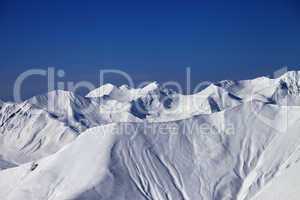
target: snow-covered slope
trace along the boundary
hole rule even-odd
[[[10,168],[12,167],[16,167],[18,165],[16,164],[3,159],[0,157],[0,170]]]
[[[161,87],[155,81],[142,88],[133,89],[126,86],[117,87],[110,84],[107,84],[89,93],[87,97],[99,103],[101,112],[103,113],[107,112],[116,113],[126,113],[129,115],[133,115],[140,119],[146,119],[150,121],[160,121],[177,120],[191,117],[200,114],[217,112],[230,107],[233,107],[241,103],[241,99],[222,88],[212,84],[198,93],[190,95],[179,94],[169,89]]]
[[[150,92],[158,89],[159,86],[157,82],[153,82],[148,84],[141,88],[130,88],[126,85],[123,85],[119,87],[115,86],[111,84],[106,84],[92,91],[86,95],[86,97],[91,98],[98,98],[105,97],[110,99],[114,99],[120,101],[124,101],[129,102],[137,99],[146,95]]]
[[[49,113],[25,102],[17,104],[8,103],[4,103],[0,111],[0,157],[8,161],[20,163],[27,162],[27,161],[45,156],[55,152],[60,148],[73,140],[77,136],[77,132],[63,123],[59,121]]]
[[[3,103],[0,107],[0,154],[6,162],[24,163],[50,154],[55,152],[68,143],[74,140],[80,133],[88,128],[113,122],[132,121],[137,121],[139,120],[130,114],[125,112],[114,114],[107,112],[101,112],[100,105],[96,102],[90,99],[75,95],[70,92],[58,90],[50,92],[46,94],[33,97],[21,103]]]
[[[264,188],[252,199],[257,200],[269,200],[267,199],[274,200],[280,199],[287,200],[299,200],[300,192],[299,193],[300,183],[300,162],[297,162],[291,167],[276,177]]]
[[[210,85],[198,93],[190,95],[183,95],[162,87],[154,82],[142,88],[132,89],[125,86],[118,87],[108,84],[90,93],[84,98],[65,91],[54,91],[44,95],[34,97],[22,103],[3,103],[0,108],[0,199],[58,200],[67,199],[139,200],[143,199],[162,200],[194,199],[215,200],[242,200],[253,199],[257,200],[290,199],[300,199],[299,183],[300,137],[300,87],[299,72],[289,72],[276,79],[264,77],[251,80],[237,81],[223,81]]]
[[[91,98],[95,98],[99,97],[99,98],[104,96],[113,95],[113,94],[116,90],[117,93],[118,88],[115,86],[111,84],[106,84],[94,90],[89,92],[86,96],[86,97]]]
[[[164,109],[161,111],[157,112],[159,115],[159,117],[155,116],[150,116],[152,120],[156,121],[158,120],[163,121],[176,120],[188,118],[201,114],[208,114],[221,111],[225,109],[234,107],[242,103],[242,100],[224,89],[213,84],[211,84],[206,88],[198,93],[190,95],[174,94],[170,97],[169,101],[172,101],[168,109]]]
[[[289,163],[288,160],[294,155],[300,142],[298,134],[300,117],[298,114],[300,109],[292,110],[288,130],[280,132],[276,129],[282,122],[282,116],[285,110],[279,106],[255,102],[240,105],[228,110],[208,115],[204,115],[181,121],[161,123],[149,123],[146,128],[144,123],[126,124],[112,124],[89,129],[75,140],[57,153],[38,161],[0,172],[0,193],[8,199],[18,199],[22,197],[29,199],[126,199],[152,199],[156,200],[167,199],[249,199],[269,182],[276,174],[284,172]],[[272,117],[275,127],[270,127],[252,113],[253,104],[262,116]],[[124,133],[124,126],[132,126],[136,132]],[[200,127],[205,123],[211,127],[211,133]],[[159,135],[159,129],[162,125],[165,131]],[[148,129],[152,125],[154,129]]]
[[[75,129],[80,132],[87,128],[106,123],[109,121],[103,118],[99,113],[97,104],[89,99],[76,95],[71,92],[60,90],[56,90],[43,95],[33,97],[27,101],[27,102],[36,106],[52,114],[56,118],[61,121],[71,126]]]
[[[225,89],[225,90],[246,101],[257,99],[267,102],[283,105],[295,105],[300,106],[300,101],[299,97],[300,91],[300,71],[290,71],[277,78],[273,79],[266,77],[261,77],[254,79],[250,80],[234,81],[221,81],[215,84],[217,85]]]

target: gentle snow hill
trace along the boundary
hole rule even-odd
[[[241,104],[223,111],[173,122],[159,123],[147,123],[155,128],[150,130],[144,123],[123,123],[106,125],[89,129],[78,137],[75,141],[66,146],[58,152],[35,162],[0,171],[0,193],[4,199],[58,199],[101,199],[106,200],[149,199],[158,200],[167,199],[172,200],[185,199],[190,200],[199,199],[216,200],[235,199],[239,200],[250,199],[267,185],[276,175],[284,173],[298,162],[300,155],[298,148],[300,141],[299,133],[300,125],[299,107],[293,107],[287,108],[256,101]],[[289,109],[289,117],[287,130],[280,131],[281,125],[286,122],[284,117],[287,109]],[[199,129],[204,123],[211,128],[209,133],[207,128]],[[131,126],[130,132],[125,132],[124,126]],[[165,127],[163,133],[159,134],[160,126]]]

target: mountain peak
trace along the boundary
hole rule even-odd
[[[125,101],[131,101],[143,96],[152,91],[155,90],[159,87],[157,82],[152,82],[148,84],[141,88],[132,88],[127,85],[123,85],[119,87],[118,87],[109,83],[105,84],[94,90],[93,90],[86,95],[86,97],[91,98],[100,98],[106,96],[108,96],[113,99]]]
[[[105,84],[96,89],[89,92],[86,96],[86,97],[90,98],[97,97],[103,97],[103,96],[111,94],[117,87],[109,83],[108,83],[106,84]]]
[[[205,84],[205,88],[196,93],[186,95],[173,92],[155,82],[151,82],[143,87],[131,88],[125,85],[118,87],[111,84],[105,84],[91,93],[88,97],[98,97],[94,99],[85,98],[64,90],[56,90],[21,103],[5,103],[0,111],[0,196],[8,196],[8,199],[21,199],[25,195],[31,199],[161,199],[165,197],[172,199],[249,199],[258,194],[260,199],[273,199],[260,196],[261,192],[273,185],[275,180],[286,172],[292,172],[288,178],[280,181],[279,187],[291,191],[286,184],[292,182],[299,173],[300,142],[299,135],[300,106],[299,72],[291,71],[275,79],[264,77],[249,80],[233,81],[223,81],[216,83]],[[9,166],[6,161],[16,162],[19,166]],[[15,167],[1,171],[5,167]],[[214,187],[206,187],[205,183]],[[70,189],[69,185],[77,185]],[[51,177],[46,173],[51,171]],[[295,186],[295,191],[300,194]],[[54,103],[50,107],[48,103]],[[26,184],[15,184],[21,182]],[[268,192],[272,195],[273,191]]]
[[[60,102],[63,104],[67,104],[65,103],[70,102],[76,99],[75,95],[73,92],[62,90],[54,90],[47,93],[40,95],[35,96],[26,101],[28,102],[37,105],[42,104],[47,105],[48,103],[52,101]]]
[[[292,71],[288,71],[283,74],[279,77],[280,79],[285,78],[294,78],[299,76],[300,75],[300,71],[296,71],[294,70]]]
[[[159,84],[155,81],[153,82],[151,82],[142,88],[143,91],[146,92],[152,91],[157,89],[159,86]]]
[[[71,99],[69,98],[74,98],[75,94],[72,92],[64,90],[55,90],[51,91],[43,95],[50,97],[61,98]]]

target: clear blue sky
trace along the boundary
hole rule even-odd
[[[246,79],[261,75],[267,75],[284,65],[290,66],[291,70],[300,63],[300,0],[275,0],[223,1],[209,0],[187,1],[142,1],[117,1],[113,0],[101,1],[27,0],[0,0],[0,99],[9,100],[12,94],[12,85],[18,74],[29,68],[45,68],[52,66],[66,70],[68,80],[90,80],[96,83],[98,78],[97,71],[102,68],[117,68],[127,71],[138,81],[147,80],[156,80],[160,81],[175,80],[182,81],[184,77],[184,69],[188,66],[192,67],[193,81],[232,79]],[[33,79],[27,81],[24,90],[24,95],[28,97],[36,93],[44,92],[46,81]]]

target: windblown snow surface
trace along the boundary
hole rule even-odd
[[[55,91],[35,97],[20,103],[0,103],[0,199],[9,200],[68,200],[72,199],[111,200],[237,200],[296,200],[300,199],[300,124],[300,72],[291,71],[274,80],[264,77],[251,80],[235,81],[222,81],[210,85],[201,91],[191,95],[183,95],[159,86],[155,81],[142,88],[135,89],[124,86],[119,87],[109,84],[102,86],[84,97],[65,91]]]

